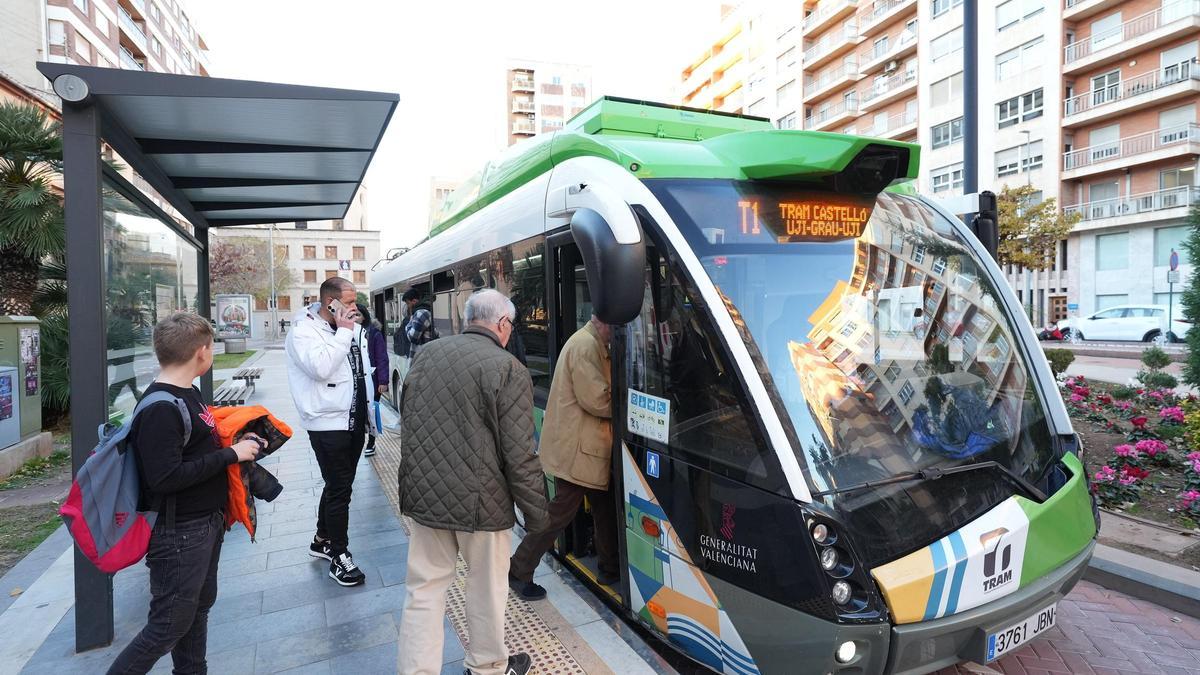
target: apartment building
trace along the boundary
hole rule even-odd
[[[207,46],[190,21],[181,3],[176,0],[46,0],[48,60],[106,67],[113,67],[192,75],[208,76]]]
[[[430,189],[428,211],[428,229],[431,230],[441,217],[445,200],[458,186],[460,182],[440,177],[432,177],[430,181]]]
[[[561,130],[565,122],[588,105],[593,95],[590,66],[528,61],[513,61],[506,70],[506,131],[509,145],[539,133]]]

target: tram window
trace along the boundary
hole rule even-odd
[[[434,323],[436,329],[439,335],[444,337],[450,335],[455,334],[454,327],[451,319],[452,293],[437,293],[432,304]]]
[[[586,272],[584,266],[580,265],[575,267],[574,271],[575,307],[575,331],[582,329],[590,319],[593,309],[586,277]]]
[[[648,285],[642,312],[628,328],[627,384],[629,388],[670,400],[669,452],[695,456],[699,464],[736,479],[761,484],[771,471],[775,460],[757,439],[753,423],[746,414],[738,382],[719,347],[719,339],[710,333],[681,281],[662,264],[647,268]]]
[[[451,319],[454,332],[461,333],[466,326],[465,321],[465,308],[467,300],[475,291],[489,287],[486,280],[489,275],[488,270],[484,266],[485,260],[481,258],[458,265],[454,272],[455,287],[452,294],[453,298]]]
[[[512,341],[517,342],[513,349],[522,353],[536,392],[547,395],[551,381],[548,339],[548,319],[546,309],[544,254],[545,248],[544,240],[539,237],[494,252],[489,267],[492,271],[492,277],[496,289],[510,297],[516,309],[516,319]]]

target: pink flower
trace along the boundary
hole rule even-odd
[[[1123,411],[1127,411],[1131,409],[1133,405],[1130,401],[1120,401],[1115,403],[1116,407]]]
[[[1194,462],[1200,460],[1200,451],[1195,451],[1187,454],[1187,459]]]
[[[1116,471],[1107,465],[1103,465],[1100,469],[1094,476],[1094,479],[1098,482],[1110,482],[1116,477]]]
[[[1181,509],[1186,510],[1190,510],[1195,502],[1200,499],[1200,491],[1193,490],[1189,490],[1180,495],[1181,501]]]
[[[1153,391],[1148,393],[1147,395],[1160,401],[1163,399],[1163,394],[1158,391]]]
[[[1076,379],[1072,378],[1069,378],[1065,381],[1065,385],[1070,388],[1072,388],[1076,386]]]
[[[1144,416],[1138,416],[1130,419],[1131,424],[1138,429],[1144,429],[1149,420]]]
[[[1200,474],[1200,458],[1192,461],[1191,469],[1193,473]]]
[[[1112,404],[1113,400],[1111,396],[1106,394],[1101,394],[1103,395],[1098,396],[1098,401],[1103,404]]]
[[[1074,403],[1078,403],[1084,401],[1083,397],[1078,394],[1073,393],[1070,397],[1070,401]]]
[[[1114,454],[1119,457],[1130,458],[1136,459],[1138,456],[1138,451],[1133,445],[1125,444],[1114,446]]]
[[[1135,447],[1137,451],[1145,454],[1150,457],[1154,457],[1161,453],[1167,452],[1168,448],[1166,443],[1157,439],[1144,439],[1137,442]]]
[[[1169,421],[1182,424],[1185,419],[1184,413],[1180,407],[1164,407],[1159,412],[1159,417],[1164,421]]]

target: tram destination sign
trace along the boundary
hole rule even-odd
[[[780,243],[823,242],[858,238],[862,235],[871,216],[875,199],[863,196],[816,192],[772,191],[772,194],[752,195],[742,194],[737,203],[737,224],[732,238],[745,243],[756,243],[768,239]]]

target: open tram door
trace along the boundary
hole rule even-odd
[[[594,210],[580,207],[571,215],[571,229],[547,237],[546,268],[550,325],[549,338],[551,363],[556,364],[563,345],[577,331],[583,328],[594,314],[608,323],[619,326],[632,318],[629,307],[639,308],[643,292],[640,281],[644,250],[639,227],[634,242],[622,243],[606,218]],[[594,493],[589,494],[556,544],[555,549],[561,559],[623,606],[628,607],[628,588],[625,571],[624,516],[618,487],[621,483],[619,440],[615,439],[610,467],[610,491],[606,494],[607,508],[614,511],[613,515],[618,579],[607,585],[600,584],[593,514],[598,505],[592,503]],[[614,330],[610,353],[613,357],[612,382],[617,383],[620,330]],[[613,387],[612,418],[618,421],[622,398]],[[636,225],[632,212],[623,202],[618,207],[618,217]],[[555,493],[555,479],[547,475],[547,494],[552,500]],[[614,438],[619,439],[619,426],[614,424]],[[636,288],[624,280],[637,279]]]

